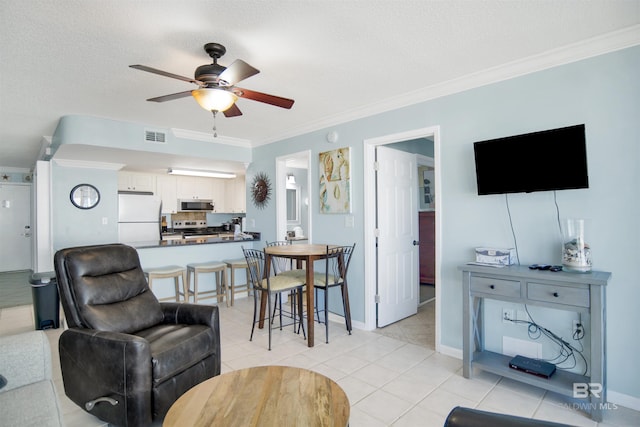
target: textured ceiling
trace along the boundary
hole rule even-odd
[[[131,69],[127,65],[141,64],[190,77],[197,66],[211,62],[201,47],[208,42],[221,42],[228,50],[219,63],[226,65],[240,58],[262,71],[240,83],[244,87],[297,100],[291,111],[244,99],[237,101],[244,116],[218,119],[218,133],[223,137],[237,138],[260,144],[334,124],[356,116],[381,111],[405,102],[417,102],[430,87],[631,27],[637,33],[640,20],[640,0],[476,1],[436,1],[370,0],[366,1],[150,0],[0,0],[0,167],[31,168],[40,150],[42,137],[52,135],[61,116],[71,114],[91,115],[161,127],[211,133],[212,117],[190,97],[163,103],[148,103],[145,99],[195,88],[189,83]]]

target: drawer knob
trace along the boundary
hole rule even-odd
[[[489,286],[490,289],[495,289],[495,285],[492,284],[490,285]]]
[[[553,295],[555,297],[559,297],[559,296],[558,292],[554,292]]]

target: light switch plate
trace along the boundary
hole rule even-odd
[[[353,228],[354,226],[354,217],[353,215],[349,215],[345,217],[345,227],[349,228]]]

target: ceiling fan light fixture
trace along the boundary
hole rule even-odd
[[[214,88],[202,88],[191,91],[192,94],[201,107],[208,111],[214,111],[223,112],[230,108],[237,100],[237,96],[232,92],[226,90]]]

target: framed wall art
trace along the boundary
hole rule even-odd
[[[319,181],[320,213],[328,214],[351,213],[351,192],[350,169],[350,147],[346,147],[324,152],[319,154]]]

